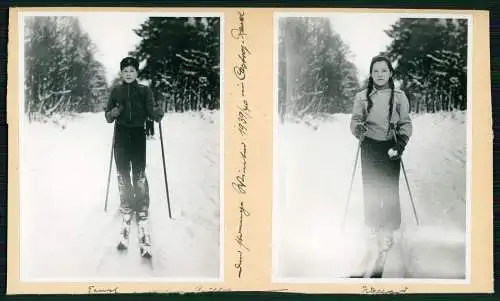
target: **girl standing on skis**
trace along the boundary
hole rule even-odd
[[[145,120],[148,118],[160,122],[164,114],[162,108],[154,105],[153,95],[150,88],[137,82],[139,63],[135,58],[127,57],[121,61],[120,66],[122,83],[112,89],[105,111],[105,117],[108,123],[115,122],[115,128],[113,145],[116,165],[118,173],[118,180],[120,196],[120,211],[123,218],[120,241],[118,245],[118,249],[127,249],[131,220],[135,212],[138,221],[141,255],[151,257],[151,244],[148,221],[149,211],[149,187],[145,172],[146,162],[146,140],[144,128]]]
[[[395,88],[393,77],[394,70],[389,59],[383,56],[377,56],[372,59],[370,66],[370,76],[367,88],[356,95],[354,102],[350,128],[354,136],[360,140],[362,173],[364,194],[365,223],[376,236],[380,251],[386,251],[393,245],[393,232],[399,229],[401,225],[401,212],[399,194],[399,187],[400,165],[401,156],[412,134],[412,122],[409,115],[409,102],[404,92]]]

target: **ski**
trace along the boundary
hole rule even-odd
[[[369,264],[372,260],[372,252],[366,252],[366,253],[361,262],[360,266],[362,267],[361,270],[363,271],[355,273],[348,278],[364,278],[367,273],[369,265]]]
[[[152,258],[151,246],[146,246],[144,245],[140,247],[140,252],[142,257],[146,259],[148,259]]]
[[[391,237],[383,243],[384,245],[377,244],[376,250],[369,248],[369,250],[365,255],[360,265],[362,270],[362,272],[355,273],[348,278],[382,278],[385,266],[387,255],[391,248],[393,243]]]
[[[120,241],[117,246],[117,249],[120,251],[124,251],[128,249],[128,242],[123,240],[120,240]]]
[[[387,256],[388,250],[383,250],[379,252],[379,253],[374,264],[370,274],[369,274],[367,278],[382,278],[383,273]]]
[[[120,232],[120,239],[117,248],[119,251],[123,251],[128,249],[130,230],[131,216],[124,216],[123,219],[122,226]]]
[[[383,242],[380,242],[378,253],[372,265],[370,272],[367,276],[367,278],[382,278],[385,266],[387,255],[393,245],[393,239],[391,236],[387,237],[387,236],[383,238]]]
[[[149,268],[153,270],[154,269],[153,265],[153,261],[152,254],[151,245],[148,245],[141,242],[140,245],[141,264],[147,265]]]
[[[139,238],[139,243],[140,253],[142,257],[146,259],[150,259],[152,257],[151,246],[151,240],[147,222],[144,220],[138,222]]]

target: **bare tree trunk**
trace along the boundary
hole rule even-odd
[[[197,110],[201,110],[201,92],[200,85],[198,82],[198,88],[196,104]]]
[[[67,113],[71,110],[69,110],[71,103],[71,98],[72,98],[70,94],[69,96],[65,102],[63,106],[63,110],[61,110],[65,113]]]
[[[439,92],[438,102],[437,107],[438,111],[442,111],[442,94],[443,93]]]
[[[295,25],[290,22],[285,22],[285,41],[286,63],[286,99],[283,112],[284,116],[290,115],[293,100],[294,96],[295,80],[296,76],[295,71],[295,67],[296,61],[295,56],[295,52],[293,48],[293,43],[292,32],[295,28]]]
[[[286,111],[287,107],[286,104],[289,96],[287,80],[288,76],[288,72],[287,55],[286,57],[287,51],[287,47],[289,42],[286,33],[287,31],[285,26],[286,24],[285,22],[281,22],[279,29],[280,29],[280,35],[283,39],[283,47],[284,51],[283,51],[282,55],[284,55],[284,63],[280,65],[282,69],[281,70],[282,74],[285,74],[285,79],[283,82],[284,87],[281,87],[282,91],[284,91],[283,95],[278,100],[280,120],[281,124],[284,124]]]
[[[45,114],[48,116],[52,115],[54,112],[58,107],[64,100],[64,98],[65,94],[61,94],[61,95],[58,101],[51,107],[45,110]]]
[[[448,111],[450,111],[450,113],[453,109],[452,100],[452,87],[451,84],[449,88],[448,103]]]
[[[320,97],[318,103],[317,108],[316,106],[316,111],[315,113],[317,114],[322,111],[323,97]]]
[[[181,102],[180,104],[181,112],[184,112],[185,108],[184,105],[185,107],[185,102],[184,98],[186,98],[186,94],[188,82],[188,80],[186,77],[185,82],[184,89],[182,93],[182,96],[180,100]]]
[[[424,98],[425,106],[426,113],[429,112],[429,104],[428,97],[428,93],[426,90]]]
[[[297,113],[298,117],[302,118],[316,102],[315,99],[317,98],[314,96],[312,96],[311,99],[307,105]]]
[[[433,108],[432,107],[433,111],[431,112],[436,113],[437,109],[436,107],[437,97],[436,90],[434,89],[432,98]]]
[[[193,110],[192,105],[192,93],[189,93],[189,98],[187,103],[186,104],[186,108],[187,110],[191,110],[191,111]]]

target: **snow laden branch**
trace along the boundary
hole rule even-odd
[[[445,19],[425,19],[405,18],[396,22],[386,33],[392,40],[384,53],[393,61],[398,60],[398,64],[395,67],[395,76],[401,83],[401,87],[407,94],[410,100],[411,110],[415,112],[431,112],[459,110],[467,110],[467,20]]]
[[[141,58],[145,58],[145,64],[141,73],[143,79],[151,81],[151,85],[154,89],[155,99],[161,98],[167,101],[167,110],[171,111],[182,112],[189,110],[197,111],[202,109],[215,110],[219,109],[220,91],[220,35],[219,31],[220,19],[204,17],[202,18],[194,18],[188,23],[185,18],[153,18],[141,25],[136,32],[142,41],[131,54]],[[157,36],[163,37],[160,41]]]
[[[357,70],[354,64],[350,59],[352,57],[349,48],[331,26],[329,19],[325,18],[298,18],[292,17],[282,19],[280,23],[278,52],[279,86],[278,93],[280,118],[282,123],[287,119],[302,118],[306,115],[319,115],[323,113],[329,113],[348,112],[352,106],[352,99],[360,86],[357,76]]]
[[[34,117],[42,120],[58,113],[94,112],[102,108],[107,98],[108,88],[103,65],[95,59],[95,47],[87,33],[83,31],[78,19],[74,17],[52,17],[34,16],[27,19],[25,31],[26,35],[25,44],[25,61],[26,69],[24,86],[25,90],[25,112],[31,121]]]
[[[72,91],[70,90],[66,90],[64,91],[57,91],[52,93],[52,95],[60,95],[59,100],[51,107],[44,110],[45,115],[46,115],[50,116],[58,107],[63,101],[65,99],[64,97],[65,95],[70,93]]]

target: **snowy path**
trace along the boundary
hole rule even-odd
[[[115,247],[119,237],[120,217],[117,213],[119,203],[116,170],[113,162],[108,208],[108,212],[104,213],[104,205],[113,125],[105,123],[103,113],[79,115],[75,121],[68,121],[65,131],[51,123],[29,125],[24,133],[24,145],[21,165],[22,182],[21,209],[22,226],[21,249],[21,275],[22,279],[96,280],[100,279],[143,280],[147,277],[178,278],[218,278],[220,269],[219,176],[219,113],[191,113],[167,115],[163,122],[163,131],[168,181],[173,220],[168,217],[158,124],[154,123],[156,140],[147,140],[147,173],[151,196],[150,215],[154,257],[151,266],[141,262],[137,241],[137,227],[134,223],[131,229],[130,248],[126,254],[119,254]]]
[[[323,279],[347,276],[354,271],[354,267],[363,254],[366,230],[363,225],[362,191],[359,160],[346,220],[346,231],[343,235],[340,230],[355,158],[357,142],[349,131],[349,115],[337,115],[326,121],[313,121],[317,129],[302,123],[281,125],[278,131],[277,167],[280,175],[277,179],[279,187],[279,199],[275,207],[278,220],[275,221],[277,255],[276,276],[280,278],[300,278]],[[407,187],[402,172],[400,186],[404,225],[403,236],[389,253],[384,277],[407,278],[463,278],[465,273],[466,179],[466,114],[459,113],[454,117],[447,115],[425,115],[414,117],[414,134],[404,156],[404,161],[421,226],[416,228]]]

